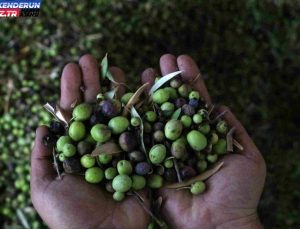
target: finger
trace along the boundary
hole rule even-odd
[[[226,112],[223,117],[224,117],[224,120],[228,123],[230,127],[234,127],[235,129],[234,133],[234,137],[243,147],[244,148],[243,153],[250,158],[255,159],[261,159],[262,156],[254,143],[243,126],[231,111],[228,107],[224,106],[220,106],[218,109],[219,113],[227,111]]]
[[[117,92],[117,97],[120,98],[125,92],[125,85],[124,87],[125,81],[125,76],[124,72],[120,68],[113,66],[114,67],[110,67],[109,70],[112,75],[114,79],[118,84],[112,83],[112,87],[118,87]]]
[[[142,84],[149,83],[149,85],[148,85],[146,90],[149,91],[153,84],[154,84],[155,80],[155,78],[157,74],[155,70],[156,69],[150,68],[146,68],[148,69],[144,70],[141,76],[141,80]]]
[[[31,182],[33,186],[37,185],[39,186],[54,179],[55,177],[55,172],[51,161],[52,155],[52,149],[45,147],[42,142],[43,137],[47,134],[48,134],[48,130],[46,126],[40,126],[36,131],[36,136],[34,145],[31,156]]]
[[[80,88],[82,84],[81,73],[80,69],[78,65],[74,63],[69,63],[64,67],[61,79],[61,90],[60,107],[65,111],[69,113],[71,113],[72,107],[70,106],[75,102],[80,104],[82,95]]]
[[[178,71],[178,65],[177,67],[176,57],[174,55],[168,54],[164,54],[166,55],[161,56],[160,61],[160,68],[162,76],[166,75],[172,72]]]
[[[187,55],[182,55],[177,58],[177,64],[180,71],[182,71],[181,75],[183,79],[185,82],[189,82],[194,89],[198,91],[205,101],[209,104],[211,103],[211,99],[201,75],[199,76],[200,71],[197,65],[191,57]]]

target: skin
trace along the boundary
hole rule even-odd
[[[222,158],[224,165],[220,171],[206,181],[207,191],[199,196],[192,195],[185,190],[177,191],[166,189],[160,189],[156,194],[164,199],[161,211],[164,218],[172,228],[262,228],[257,216],[256,210],[262,191],[265,179],[266,171],[265,163],[259,151],[241,124],[227,107],[222,106],[217,109],[218,112],[227,111],[224,117],[228,124],[236,128],[234,138],[245,147],[243,151],[227,155]],[[135,200],[131,197],[127,197],[123,202],[119,203],[113,201],[110,195],[105,193],[100,187],[86,183],[81,177],[65,175],[62,180],[57,180],[51,162],[51,150],[41,145],[41,139],[47,132],[47,127],[40,127],[37,131],[35,145],[32,153],[31,192],[33,204],[42,218],[50,228],[146,228],[150,219]],[[69,63],[64,69],[62,76],[60,106],[68,116],[71,112],[71,104],[75,101],[82,101],[91,102],[100,90],[99,75],[97,61],[89,55],[85,55],[80,59],[79,64]],[[199,69],[193,60],[188,55],[175,56],[167,54],[160,58],[160,69],[163,76],[178,69],[183,71],[182,76],[186,82],[190,82],[194,89],[198,91],[208,104],[212,102],[202,78],[198,77],[194,80],[199,73]],[[143,83],[153,84],[156,74],[154,69],[150,68],[144,71],[141,79]],[[117,81],[124,82],[124,73],[118,68],[113,67],[110,70]],[[122,94],[125,89],[121,88],[118,93]],[[82,84],[85,88],[84,93],[80,88]]]
[[[167,189],[160,189],[157,195],[162,196],[164,200],[162,207],[162,213],[168,224],[173,228],[203,228],[207,229],[214,228],[262,228],[257,215],[257,206],[262,192],[266,174],[266,166],[262,156],[252,140],[247,133],[245,129],[233,114],[228,107],[220,106],[216,113],[227,111],[224,117],[230,126],[236,128],[234,138],[244,147],[243,151],[227,155],[221,158],[224,163],[222,169],[206,181],[207,186],[207,190],[204,194],[197,196],[192,195],[186,191],[179,191]],[[200,71],[193,59],[185,54],[178,57],[169,54],[165,54],[160,59],[160,68],[162,75],[179,70],[183,71],[182,76],[185,82],[189,82],[195,90],[197,90],[207,103],[211,104],[211,99],[202,77],[197,77]],[[153,83],[155,74],[154,69],[147,69],[144,73],[142,79],[143,83],[148,82]]]
[[[37,211],[44,221],[50,228],[57,229],[77,229],[86,228],[90,229],[99,228],[145,228],[150,220],[148,216],[139,204],[134,197],[127,197],[123,202],[117,202],[112,199],[111,195],[98,185],[88,184],[82,177],[71,175],[64,175],[61,181],[56,179],[57,175],[52,165],[52,150],[45,147],[42,143],[42,139],[48,132],[47,127],[43,126],[37,129],[35,143],[31,159],[31,195],[33,204]],[[85,55],[79,60],[79,64],[74,63],[70,63],[66,65],[63,71],[61,79],[61,95],[60,106],[69,117],[71,116],[71,104],[76,100],[78,104],[83,101],[88,102],[92,102],[100,90],[99,75],[97,61],[91,55]],[[121,69],[114,67],[109,69],[117,82],[124,82],[124,75]],[[80,90],[81,85],[84,85],[85,91]],[[121,88],[118,93],[122,93],[123,89]]]

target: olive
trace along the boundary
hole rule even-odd
[[[140,162],[136,164],[135,169],[135,173],[139,175],[144,175],[148,174],[151,170],[151,165],[149,163],[145,162]]]
[[[124,151],[129,152],[133,150],[137,147],[138,143],[136,137],[130,132],[125,132],[121,134],[119,138],[119,144],[120,146]]]
[[[139,162],[145,160],[145,154],[143,152],[136,150],[129,153],[129,159],[134,162]]]

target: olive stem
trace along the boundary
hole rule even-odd
[[[163,225],[159,219],[151,212],[152,211],[148,209],[140,198],[135,194],[134,197],[137,199],[139,203],[143,208],[146,212],[147,213],[151,216],[154,221],[161,227],[163,227]]]
[[[58,168],[58,165],[55,153],[55,151],[54,146],[52,151],[53,159],[53,163],[55,168],[58,175],[58,179],[61,180],[62,178]]]
[[[229,111],[227,110],[224,111],[219,114],[212,120],[209,122],[213,123],[217,121],[222,117]]]
[[[173,159],[175,169],[177,174],[177,177],[180,184],[182,181],[182,180],[179,169],[178,164],[176,158]]]

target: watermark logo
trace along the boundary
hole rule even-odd
[[[40,8],[41,4],[41,0],[0,0],[0,17],[35,17],[39,16]]]

